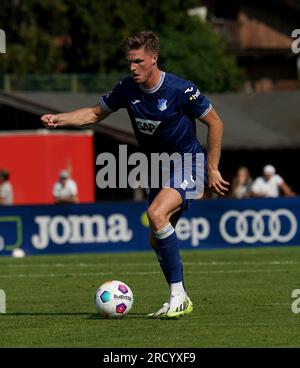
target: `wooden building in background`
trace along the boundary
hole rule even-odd
[[[300,54],[294,54],[291,49],[291,45],[294,40],[291,36],[293,29],[300,29],[300,0],[274,0],[270,1],[248,0],[202,0],[202,5],[206,6],[207,20],[211,22],[216,31],[224,38],[225,46],[228,53],[236,55],[239,66],[244,70],[246,79],[244,86],[244,92],[258,92],[282,90],[293,90],[299,88]]]

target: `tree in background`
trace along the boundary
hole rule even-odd
[[[161,63],[167,70],[191,80],[200,86],[203,90],[211,92],[221,92],[229,90],[237,90],[241,84],[242,78],[242,74],[236,64],[234,57],[226,56],[221,41],[208,23],[201,22],[197,17],[192,17],[185,26],[186,32],[175,30],[166,30],[161,32]]]
[[[197,17],[188,15],[186,10],[200,5],[198,0],[133,0],[129,1],[117,0],[112,1],[102,0],[41,0],[11,1],[5,0],[0,9],[0,28],[6,30],[7,40],[7,54],[1,55],[0,72],[21,73],[104,73],[127,72],[127,66],[120,46],[125,37],[136,31],[150,29],[159,34],[161,41],[160,67],[195,82],[203,91],[224,91],[237,89],[241,80],[241,75],[233,58],[225,55],[222,43],[209,24]]]
[[[99,72],[106,73],[117,72],[124,71],[126,66],[122,59],[124,58],[120,45],[125,37],[134,31],[143,29],[143,10],[138,0],[132,0],[128,2],[123,0],[106,1],[104,0],[64,0],[68,7],[69,33],[72,42],[65,49],[65,57],[68,62],[68,71],[81,72]]]
[[[62,56],[62,50],[60,46],[61,40],[66,31],[68,22],[65,16],[67,8],[64,0],[41,1],[35,0],[6,0],[1,1],[0,12],[0,28],[6,32],[7,53],[1,55],[0,72],[19,73],[53,73],[65,70],[67,66]]]
[[[220,92],[230,90],[237,90],[242,82],[242,71],[238,68],[234,57],[227,56],[224,51],[224,47],[221,40],[209,23],[202,20],[197,16],[190,16],[187,14],[188,10],[199,6],[199,0],[175,0],[171,1],[165,0],[153,0],[149,2],[144,1],[144,6],[145,22],[147,22],[150,29],[156,30],[160,37],[161,44],[160,61],[160,66],[165,69],[178,75],[191,80],[198,84],[201,90],[211,92]]]

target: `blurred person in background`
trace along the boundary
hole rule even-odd
[[[230,197],[240,199],[245,198],[249,198],[251,193],[251,188],[253,181],[248,168],[244,166],[242,166],[238,168],[238,169],[232,180],[231,187]]]
[[[79,202],[78,197],[78,191],[76,182],[72,179],[70,177],[69,171],[67,170],[62,170],[59,175],[59,177],[58,181],[54,184],[53,191],[53,196],[55,204],[77,203]]]
[[[12,205],[13,203],[13,188],[11,183],[9,180],[10,175],[8,170],[4,169],[0,169],[0,205]]]
[[[253,183],[251,189],[251,197],[264,197],[262,198],[270,197],[279,197],[281,194],[285,196],[290,197],[295,196],[295,194],[280,175],[276,174],[276,170],[274,166],[270,165],[266,165],[263,169],[263,175],[256,178]]]

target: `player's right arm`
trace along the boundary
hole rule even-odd
[[[66,127],[82,127],[88,125],[95,124],[106,118],[110,113],[109,111],[105,110],[98,103],[96,106],[84,108],[68,112],[56,114],[47,114],[42,116],[41,119],[43,123],[47,128]]]
[[[126,107],[126,103],[124,101],[124,94],[126,94],[126,88],[121,80],[113,89],[108,95],[101,96],[100,101],[96,106],[79,109],[74,111],[56,114],[47,114],[42,116],[41,119],[44,124],[47,128],[66,127],[82,127],[87,125],[96,124],[104,119],[113,112],[118,110],[119,108]]]

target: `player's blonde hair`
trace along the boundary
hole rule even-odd
[[[139,31],[141,32],[137,32],[130,36],[123,42],[122,47],[126,55],[130,50],[141,49],[143,46],[145,51],[150,52],[157,54],[159,54],[159,39],[157,35],[153,32],[151,31]]]

